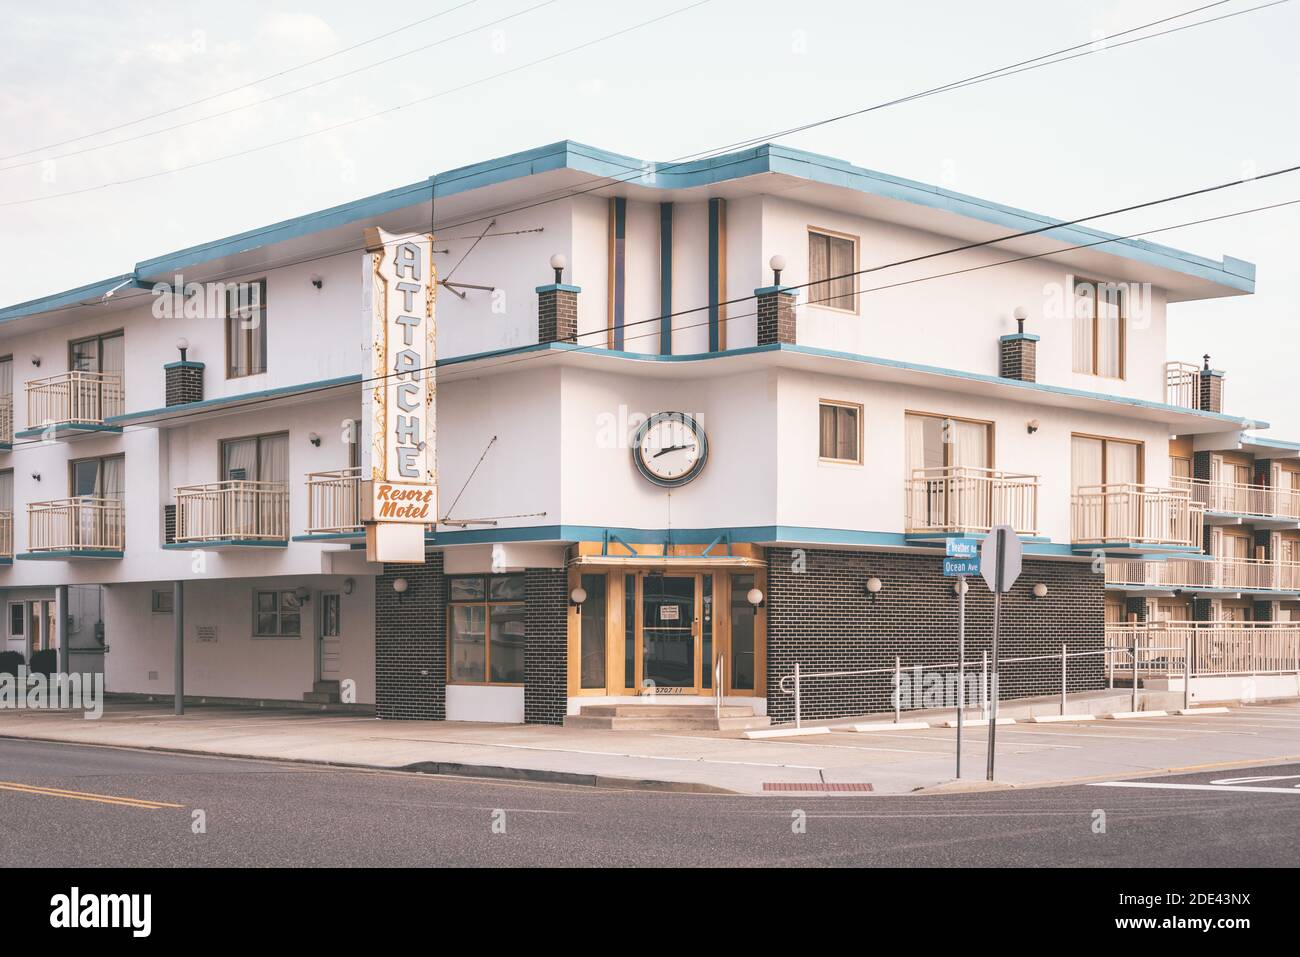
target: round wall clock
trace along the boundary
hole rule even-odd
[[[632,458],[640,473],[649,481],[663,487],[677,487],[687,483],[700,474],[707,460],[708,446],[706,434],[691,416],[678,412],[659,412],[650,416],[638,429],[632,447]]]

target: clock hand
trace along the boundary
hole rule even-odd
[[[682,450],[690,448],[694,448],[694,446],[677,445],[664,448],[653,455],[652,458],[656,458],[668,453],[671,452]]]

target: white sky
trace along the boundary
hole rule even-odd
[[[494,27],[474,29],[547,0],[473,0],[448,15],[286,76],[97,138],[0,162],[5,167],[154,130],[270,96],[465,31],[474,31],[416,55],[256,107],[106,149],[0,172],[0,203],[80,189],[163,171],[320,129],[415,98],[453,89],[428,103],[230,160],[39,202],[0,207],[0,304],[11,304],[129,271],[140,260],[422,179],[432,173],[566,138],[651,160],[667,160],[900,96],[1190,9],[1208,0],[875,2],[718,0],[595,46],[458,91],[459,87],[693,3],[559,0]],[[1066,219],[1299,163],[1300,1],[1230,20],[892,108],[782,139],[782,143]],[[207,96],[319,57],[467,0],[405,3],[211,1],[180,3],[0,1],[0,155],[10,155]],[[1283,399],[1300,363],[1300,275],[1295,266],[1300,205],[1152,236],[1153,240],[1217,258],[1225,252],[1259,266],[1256,296],[1171,306],[1169,357],[1192,361],[1207,351],[1227,374],[1227,410],[1273,422],[1273,435],[1300,440],[1300,406]],[[1158,227],[1300,197],[1300,173],[1091,224],[1117,234]],[[1178,24],[1266,2],[1235,0]]]

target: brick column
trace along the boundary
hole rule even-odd
[[[526,609],[525,614],[525,678],[524,697],[525,723],[562,725],[567,709],[568,685],[567,668],[568,602],[567,571],[563,568],[537,568],[525,570]]]
[[[581,291],[580,287],[558,283],[536,287],[538,298],[538,343],[559,342],[575,342],[577,335],[577,296]]]
[[[1210,358],[1208,354],[1204,358],[1204,366],[1200,373],[1200,403],[1199,407],[1202,411],[1217,412],[1222,412],[1224,371],[1210,368],[1209,363]]]
[[[1036,344],[1040,337],[1036,335],[1021,332],[1000,337],[1000,350],[999,373],[1000,377],[1032,382],[1036,381]]]
[[[797,319],[795,311],[797,291],[777,285],[755,289],[754,293],[757,299],[757,344],[762,346],[776,343],[795,344],[797,340]]]
[[[444,720],[446,713],[446,612],[442,553],[427,553],[424,564],[386,564],[375,585],[375,648],[376,714],[382,718]],[[393,582],[399,578],[405,578],[408,588],[400,594],[393,589]]]
[[[204,396],[203,381],[204,363],[183,360],[165,365],[165,406],[171,406],[202,401]]]

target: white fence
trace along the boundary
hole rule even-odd
[[[289,530],[289,495],[286,483],[233,480],[222,482],[176,487],[176,542],[198,542],[231,539],[255,541],[287,541]]]
[[[1204,508],[1193,502],[1188,489],[1172,489],[1128,483],[1080,486],[1072,498],[1072,541],[1077,542],[1135,543],[1193,547],[1201,547]]]
[[[909,533],[928,532],[987,532],[994,526],[1008,524],[1019,534],[1037,534],[1039,476],[968,467],[916,468],[907,484],[906,528]]]
[[[124,413],[124,397],[122,375],[74,371],[27,382],[27,428],[34,429],[63,424],[100,425],[105,419]]]
[[[124,509],[121,501],[113,498],[78,497],[28,504],[29,527],[28,546],[30,551],[97,550],[122,551],[125,543]]]

